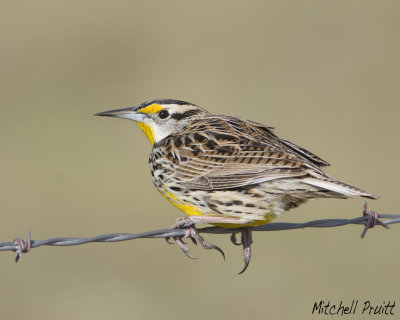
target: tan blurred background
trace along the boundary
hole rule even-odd
[[[0,100],[1,106],[0,129],[0,209],[1,215],[0,240],[9,241],[31,229],[33,239],[67,236],[83,237],[116,232],[141,232],[169,226],[180,213],[161,198],[151,182],[147,162],[150,144],[132,122],[94,117],[94,113],[114,108],[131,106],[153,98],[175,98],[193,102],[215,113],[236,115],[274,126],[279,135],[311,150],[333,165],[326,170],[332,175],[380,196],[379,201],[369,201],[369,207],[387,213],[399,213],[398,195],[399,167],[400,3],[395,1],[35,1],[2,1],[0,5]],[[43,247],[35,249],[15,265],[13,252],[0,252],[0,318],[5,319],[210,319],[216,318],[241,319],[308,319],[325,317],[311,314],[314,302],[322,299],[333,303],[370,300],[376,304],[391,300],[400,305],[399,255],[400,225],[388,231],[379,228],[369,231],[365,239],[360,240],[361,226],[349,226],[340,228],[258,233],[254,235],[254,256],[246,273],[238,277],[243,262],[240,248],[231,245],[227,236],[207,236],[208,240],[221,246],[228,258],[224,263],[219,254],[191,246],[192,254],[201,258],[196,261],[188,260],[176,246],[170,246],[161,240],[138,240],[114,244],[92,244],[66,248]],[[309,203],[285,215],[280,221],[298,222],[322,218],[349,218],[361,215],[362,199],[346,200],[322,200]],[[367,318],[358,314],[345,319]],[[400,315],[400,306],[393,310]]]

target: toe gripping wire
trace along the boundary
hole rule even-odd
[[[80,245],[93,242],[117,242],[131,240],[141,238],[162,238],[167,239],[172,238],[179,241],[183,238],[190,238],[194,243],[199,242],[204,249],[215,249],[223,255],[222,250],[218,247],[208,243],[198,233],[217,234],[230,234],[232,242],[236,245],[242,245],[243,247],[245,266],[241,273],[246,269],[250,260],[252,239],[251,232],[256,231],[275,231],[305,228],[317,228],[336,227],[350,224],[365,225],[360,238],[364,238],[368,229],[372,228],[376,225],[381,225],[388,230],[390,224],[400,223],[400,215],[380,214],[376,211],[368,211],[366,201],[363,206],[362,216],[351,219],[328,219],[316,220],[303,223],[291,223],[275,222],[254,227],[236,228],[207,227],[199,229],[188,226],[183,226],[180,228],[175,228],[156,230],[137,234],[129,233],[121,233],[107,234],[84,238],[54,238],[43,240],[32,240],[30,232],[27,235],[27,240],[17,238],[10,242],[0,242],[0,251],[13,251],[17,253],[15,260],[17,263],[24,253],[28,252],[33,248],[41,246],[65,246]],[[241,243],[237,242],[235,235],[237,232],[242,234]],[[184,245],[182,240],[182,247]]]

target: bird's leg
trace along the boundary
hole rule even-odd
[[[174,240],[185,254],[192,259],[197,259],[189,254],[189,250],[182,240],[182,238],[190,238],[194,244],[200,243],[201,246],[205,249],[214,249],[221,253],[225,260],[225,255],[222,249],[215,245],[211,244],[204,240],[204,239],[199,233],[195,225],[197,223],[210,223],[215,221],[215,218],[220,218],[218,217],[210,217],[210,219],[204,219],[204,217],[197,217],[187,216],[189,217],[180,218],[176,219],[175,223],[169,229],[179,229],[184,228],[187,230],[187,234],[182,237],[173,237]],[[170,243],[169,238],[165,238],[167,242]]]
[[[241,233],[241,241],[243,248],[243,254],[244,264],[245,262],[244,268],[238,273],[241,274],[247,269],[251,258],[251,253],[252,235],[252,231],[248,228],[243,228],[243,230]]]

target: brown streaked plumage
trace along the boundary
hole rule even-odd
[[[278,215],[310,199],[323,198],[347,198],[353,196],[375,198],[370,194],[337,180],[324,173],[321,168],[330,165],[314,154],[288,141],[281,139],[273,133],[272,128],[255,122],[231,116],[214,115],[201,108],[186,102],[167,99],[147,102],[137,107],[114,110],[97,114],[103,116],[112,116],[131,119],[139,122],[140,127],[154,144],[149,160],[154,184],[165,198],[190,216],[184,220],[180,219],[173,227],[188,227],[192,237],[199,241],[206,248],[218,248],[205,242],[194,227],[194,223],[209,223],[229,228],[239,226],[246,227],[268,223]],[[250,260],[251,232],[247,228],[242,234],[242,242],[244,250],[245,270]],[[180,239],[175,239],[188,256],[186,248]]]

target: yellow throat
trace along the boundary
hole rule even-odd
[[[154,132],[151,127],[147,124],[141,122],[137,122],[139,127],[144,133],[151,143],[152,144],[154,144],[155,139]],[[165,108],[157,104],[153,104],[139,110],[139,112],[150,114],[156,113]]]
[[[155,139],[153,130],[152,129],[150,126],[144,123],[140,122],[137,123],[139,127],[144,133],[151,143],[152,144],[154,144]]]

